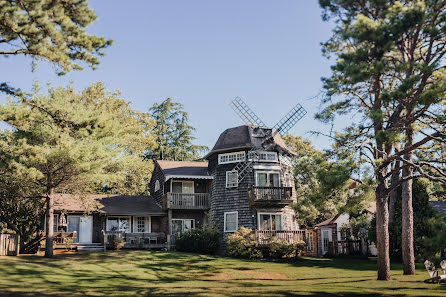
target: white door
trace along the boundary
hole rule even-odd
[[[91,216],[87,216],[87,217],[82,216],[81,218],[80,216],[79,238],[79,242],[82,243],[92,243],[92,218]]]
[[[332,240],[332,233],[331,229],[323,229],[321,230],[322,238],[322,254],[325,255],[329,250],[329,242],[333,241]]]

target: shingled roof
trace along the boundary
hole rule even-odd
[[[204,158],[207,158],[216,153],[221,153],[240,150],[256,148],[258,149],[262,149],[262,143],[272,132],[271,128],[252,126],[254,125],[243,125],[236,127],[227,129],[221,134],[213,148]],[[280,134],[276,134],[274,137],[275,150],[285,154],[293,154],[286,145]]]
[[[179,178],[193,178],[212,179],[213,177],[208,174],[208,162],[181,161],[175,161],[157,160],[157,162],[166,177],[166,181],[167,180],[174,177]]]
[[[439,212],[445,216],[446,216],[446,201],[429,201],[429,205],[435,210]]]
[[[93,195],[82,195],[60,194],[56,194],[54,197],[54,207],[56,211],[73,212],[101,212],[110,215],[135,215],[148,216],[165,215],[165,213],[152,197],[144,196],[116,195],[101,195],[97,194]]]

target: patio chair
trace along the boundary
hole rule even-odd
[[[440,263],[441,269],[442,269],[444,274],[446,275],[446,260],[442,260]]]
[[[433,282],[438,281],[436,282],[441,282],[442,280],[446,280],[446,274],[441,275],[439,274],[439,270],[436,269],[433,263],[428,260],[427,259],[424,263],[425,266],[429,274],[430,278],[432,281]]]

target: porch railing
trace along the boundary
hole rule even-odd
[[[263,244],[267,244],[270,240],[270,239],[274,237],[275,238],[286,241],[290,243],[294,243],[300,241],[305,241],[306,243],[306,231],[304,230],[295,230],[291,231],[279,230],[256,230],[255,235],[256,233],[256,239],[258,243],[258,244],[262,245]]]
[[[165,194],[163,200],[165,208],[170,209],[209,209],[209,201],[210,193],[196,193],[192,194],[178,193],[174,193],[170,192]]]
[[[123,231],[103,231],[104,241],[104,246],[109,246],[113,239],[118,238],[122,238],[125,243],[124,248],[141,248],[160,247],[164,247],[166,244],[166,235],[161,232],[155,232],[133,233],[131,232],[127,233]]]
[[[271,187],[255,186],[251,186],[248,190],[248,194],[251,201],[255,202],[259,202],[266,201],[264,202],[273,201],[278,201],[280,202],[291,201],[292,197],[292,187]]]
[[[294,230],[290,231],[280,230],[256,230],[255,234],[258,245],[263,245],[267,244],[274,238],[285,241],[291,243],[295,243],[299,241],[304,241],[306,244],[305,248],[303,252],[306,255],[317,255],[316,244],[314,241],[314,232],[310,230]]]

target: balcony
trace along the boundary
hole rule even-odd
[[[164,195],[163,200],[163,205],[165,209],[181,209],[200,210],[204,210],[209,209],[209,201],[210,193],[196,193],[192,194],[178,193],[173,193],[169,192]]]
[[[293,202],[292,199],[292,187],[273,187],[255,186],[251,186],[248,190],[248,195],[250,199],[251,204],[258,205],[287,205]]]

